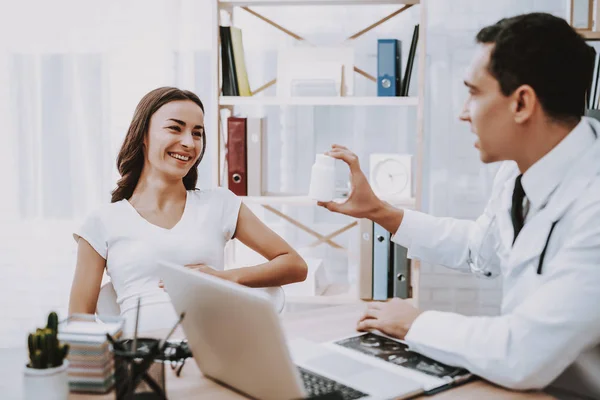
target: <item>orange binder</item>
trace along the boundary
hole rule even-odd
[[[229,117],[227,120],[227,130],[228,134],[227,147],[228,181],[228,187],[234,193],[239,196],[247,196],[247,145],[246,141],[247,119],[239,117]]]

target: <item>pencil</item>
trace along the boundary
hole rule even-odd
[[[138,327],[139,319],[140,307],[141,299],[142,298],[138,297],[136,312],[136,316],[134,334],[132,346],[132,350],[135,354],[137,351],[137,343]]]

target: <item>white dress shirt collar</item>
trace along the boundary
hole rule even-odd
[[[573,130],[556,146],[527,170],[523,175],[522,180],[522,184],[527,198],[533,209],[539,209],[546,203],[550,195],[556,188],[562,180],[575,159],[576,160],[588,149],[595,143],[595,135],[590,125],[583,117]]]

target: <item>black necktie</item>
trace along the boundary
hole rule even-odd
[[[523,201],[525,197],[525,192],[521,182],[522,174],[516,178],[512,199],[511,216],[514,231],[513,244],[524,225],[523,208]]]

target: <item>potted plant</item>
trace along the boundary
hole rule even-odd
[[[29,334],[28,338],[29,362],[26,366],[24,373],[24,384],[25,400],[31,400],[36,399],[67,400],[69,393],[68,376],[67,374],[68,362],[65,358],[69,350],[68,344],[60,345],[57,338],[58,330],[58,317],[55,312],[51,312],[48,317],[47,327],[43,328],[38,328],[35,333]]]

